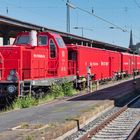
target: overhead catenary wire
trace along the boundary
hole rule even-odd
[[[31,14],[42,18],[44,16],[42,13],[42,15],[37,12],[37,11],[33,9],[33,6],[20,6],[16,4],[12,3],[2,0],[0,1],[4,2],[7,6],[8,5],[7,7],[6,5],[6,14],[7,12],[7,8],[8,6],[8,14],[10,14],[10,10],[9,9],[14,8],[12,9],[16,8],[21,9],[19,10],[25,11]],[[42,8],[40,7],[44,8],[42,7],[46,8],[44,7],[49,8],[57,8],[54,6],[37,6],[34,8]],[[56,7],[59,8],[63,8],[61,7]],[[25,9],[26,7],[26,11]]]
[[[118,29],[122,30],[124,32],[129,32],[129,31],[111,22],[106,19],[101,17],[102,16],[99,16],[92,12],[90,12],[78,6],[74,5],[74,7],[76,9],[78,9],[82,11],[95,17],[113,26],[117,28]],[[31,8],[34,6],[29,6],[27,7],[26,8]],[[14,5],[10,3],[9,2],[10,5],[15,7],[15,5]],[[47,6],[47,8],[53,8],[51,6]],[[19,6],[16,7],[19,8],[24,8],[20,6]],[[38,6],[37,6],[34,8],[42,8]],[[61,0],[66,3],[68,3],[64,0]],[[69,2],[70,5],[72,5],[74,4],[72,4]],[[46,7],[45,5],[44,7]],[[25,8],[25,5],[24,7]],[[31,11],[30,10],[30,12],[31,12]],[[32,12],[33,12],[33,11],[32,10]]]
[[[92,13],[86,10],[79,7],[75,7],[78,9],[91,15],[109,24],[117,28],[118,29],[122,30],[123,32],[127,32],[129,31],[125,29],[107,20],[106,19],[99,16],[94,13]]]
[[[82,8],[74,4],[70,3],[69,4],[73,9],[77,9],[86,13],[90,15],[95,17],[100,20],[111,25],[117,29],[119,29],[124,32],[130,33],[131,28],[130,30],[123,28],[120,26],[114,23],[113,23],[106,19],[102,17],[95,14],[96,13],[89,12],[89,11]],[[135,37],[136,38],[139,40],[140,40],[140,37],[139,37],[133,33],[133,34]],[[61,1],[65,2],[67,5],[68,3],[63,0]],[[137,0],[135,0],[135,1],[136,1]],[[140,5],[139,4],[139,6],[140,6]]]
[[[140,8],[140,4],[136,1],[138,0],[133,0],[137,7]]]
[[[70,3],[65,3],[73,6],[71,7],[74,9],[79,9],[79,10],[91,15],[92,16],[93,16],[111,25],[117,28],[118,29],[122,30],[124,32],[129,32],[129,31],[116,24],[115,24],[100,16],[99,16],[92,12],[90,12],[80,7]]]
[[[111,25],[117,28],[118,29],[122,30],[124,32],[129,32],[129,31],[123,28],[122,27],[115,24],[100,16],[99,16],[92,12],[89,12],[89,11],[82,8],[76,5],[69,2],[70,3],[63,1],[65,0],[61,0],[64,2],[69,5],[74,9],[79,9],[79,10],[91,15],[92,16],[93,16]]]

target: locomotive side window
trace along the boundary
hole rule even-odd
[[[54,40],[50,40],[50,56],[51,58],[55,58],[56,56],[56,47],[53,41]]]
[[[21,35],[23,36],[19,36],[15,43],[16,44],[29,44],[29,36]]]
[[[40,35],[38,38],[38,42],[39,46],[48,45],[48,37],[46,36]]]
[[[68,51],[68,60],[76,60],[77,59],[77,55],[75,51]]]
[[[62,38],[56,38],[56,41],[59,47],[64,48],[65,47],[64,40],[63,42]]]

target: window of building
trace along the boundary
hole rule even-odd
[[[55,58],[56,56],[56,47],[53,40],[50,40],[50,56],[51,58]]]
[[[48,37],[43,35],[40,35],[38,38],[38,42],[39,46],[48,45]]]

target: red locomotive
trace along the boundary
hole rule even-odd
[[[101,49],[79,45],[65,44],[61,36],[58,34],[47,32],[40,32],[33,31],[29,32],[25,32],[18,34],[13,45],[9,46],[0,46],[0,87],[1,95],[16,95],[21,96],[25,94],[30,91],[36,93],[34,94],[38,94],[41,92],[45,92],[47,86],[49,86],[55,82],[59,82],[64,79],[66,79],[69,81],[75,81],[80,84],[87,78],[87,68],[90,67],[92,80],[100,80],[107,79],[115,77],[120,77],[118,76],[123,75],[133,74],[134,71],[139,73],[140,69],[140,56],[127,53],[122,53],[120,52]]]

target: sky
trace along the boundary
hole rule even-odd
[[[133,32],[133,40],[134,44],[140,42],[140,0],[70,0],[70,2],[75,8],[70,8],[70,33],[82,36],[82,29],[74,29],[74,27],[83,27],[83,36],[87,38],[117,45],[124,47],[128,47],[129,43],[130,35],[131,28]],[[66,0],[10,0],[12,1],[6,0],[0,0],[0,14],[6,16],[10,17],[27,22],[47,27],[53,29],[66,32]],[[116,27],[97,18],[91,14],[89,14],[78,9],[78,7],[91,13],[93,12],[96,15],[120,27],[126,31],[125,33],[120,29]]]

